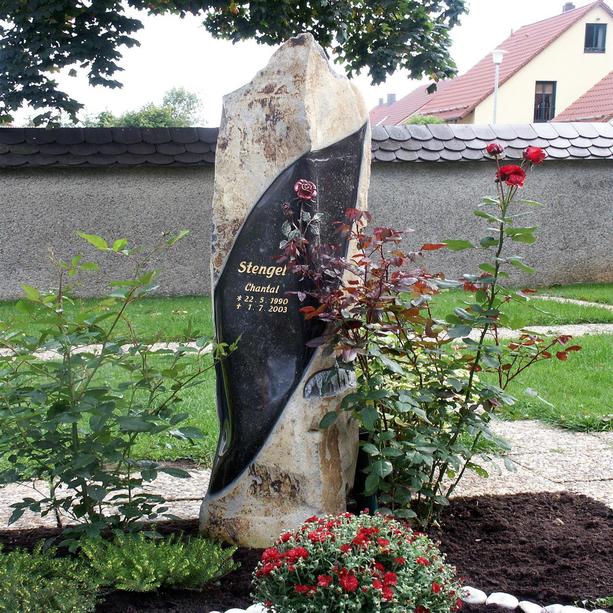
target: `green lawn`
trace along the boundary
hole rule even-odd
[[[540,362],[523,372],[508,388],[509,393],[517,399],[516,405],[504,407],[501,416],[508,419],[537,419],[575,430],[613,430],[613,397],[611,393],[613,389],[613,335],[597,335],[573,338],[573,343],[581,346],[582,350],[571,354],[565,363],[554,358]],[[532,390],[538,394],[541,400],[525,390]]]
[[[572,354],[567,362],[551,360],[540,363],[525,373],[509,390],[518,400],[514,406],[505,408],[502,417],[510,419],[532,418],[552,422],[572,429],[613,430],[613,409],[610,391],[613,387],[613,336],[593,336],[575,339],[584,349],[580,352]],[[137,457],[158,460],[190,458],[206,466],[210,465],[216,447],[218,428],[215,404],[215,384],[212,370],[202,385],[188,390],[182,394],[183,404],[180,410],[190,414],[188,425],[196,426],[206,433],[206,437],[192,444],[167,436],[143,437],[136,449]],[[209,297],[183,297],[179,298],[151,298],[132,305],[128,313],[138,334],[143,337],[164,340],[185,340],[212,333],[210,310],[211,302]],[[613,322],[613,313],[603,308],[564,304],[543,300],[533,300],[526,303],[513,303],[510,324],[516,328],[528,325],[550,325],[593,322]],[[542,294],[554,294],[613,304],[613,284],[603,285],[591,284],[542,289]],[[471,301],[471,295],[460,291],[448,291],[436,297],[434,311],[437,316],[443,316],[455,307]],[[13,321],[26,316],[15,310],[13,302],[1,302],[0,307],[0,321]],[[124,377],[124,374],[107,372],[101,378]],[[537,391],[544,402],[526,392],[527,387]]]
[[[505,309],[509,316],[508,326],[516,329],[530,325],[554,325],[596,323],[613,323],[613,311],[604,308],[562,303],[541,299],[531,299],[531,300],[511,303]],[[472,294],[455,290],[448,290],[434,297],[432,302],[434,315],[440,317],[453,312],[454,307],[462,307],[473,302]],[[548,289],[542,291],[542,295],[549,293]]]
[[[601,284],[576,284],[564,286],[555,286],[548,288],[542,290],[542,294],[560,296],[574,299],[613,305],[613,283],[603,283]]]
[[[165,341],[180,341],[191,340],[199,336],[212,336],[211,301],[210,297],[159,297],[144,299],[131,305],[126,312],[127,317],[131,320],[138,335],[142,338],[150,339],[154,338]],[[555,325],[589,323],[613,323],[613,311],[597,307],[587,307],[544,300],[531,300],[526,302],[512,304],[508,310],[510,314],[509,325],[514,328],[518,328],[529,325]],[[593,301],[613,304],[613,284],[568,286],[543,289],[540,293],[544,295],[550,294],[563,295]],[[434,298],[433,309],[435,315],[441,317],[453,311],[454,307],[470,303],[472,295],[461,291],[445,291]],[[0,322],[15,322],[21,325],[27,324],[28,316],[15,309],[15,302],[0,302]],[[91,305],[96,300],[83,300],[76,303],[74,309],[84,304]]]
[[[133,323],[135,331],[140,338],[149,339],[154,338],[165,341],[175,340],[180,341],[189,340],[202,336],[212,336],[211,303],[210,297],[157,297],[144,299],[130,305],[126,311],[127,318]],[[0,302],[0,322],[15,322],[22,326],[27,324],[28,316],[15,309],[15,302],[5,302]],[[84,304],[90,306],[98,301],[93,299],[76,301],[74,308],[78,309]],[[125,331],[125,325],[118,328],[118,332]]]

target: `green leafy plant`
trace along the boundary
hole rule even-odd
[[[195,589],[201,588],[206,584],[220,578],[239,566],[231,559],[236,548],[223,546],[203,538],[194,538],[184,539],[172,536],[167,538],[152,539],[141,533],[136,534],[116,534],[112,540],[95,539],[82,541],[80,553],[93,571],[101,586],[121,590],[141,592],[155,591],[161,587],[177,587]]]
[[[80,0],[40,0],[34,5],[18,0],[4,0],[0,5],[0,55],[3,59],[0,75],[0,122],[12,120],[11,113],[25,104],[42,111],[34,119],[35,124],[57,119],[57,111],[61,111],[74,120],[82,105],[61,89],[54,75],[61,71],[73,78],[83,71],[90,84],[116,88],[122,85],[115,77],[121,69],[119,48],[139,45],[134,35],[144,26],[136,10],[146,10],[152,15],[174,14],[183,17],[190,14],[202,17],[205,28],[215,37],[236,41],[250,39],[266,44],[278,44],[303,32],[310,32],[341,64],[350,77],[367,69],[374,83],[380,83],[397,69],[406,69],[411,79],[426,76],[435,80],[452,76],[457,72],[448,50],[450,43],[449,30],[458,23],[466,8],[465,0],[400,0],[393,5],[387,0],[371,0],[366,11],[361,3],[354,0],[312,0],[308,3],[292,0],[273,2],[198,0],[110,0],[104,3],[84,3]]]
[[[581,347],[570,344],[571,336],[546,337],[526,331],[511,343],[501,340],[500,329],[507,321],[505,310],[512,301],[527,301],[533,289],[515,290],[504,285],[509,266],[528,273],[533,271],[520,256],[507,252],[509,243],[533,244],[535,227],[516,225],[521,215],[539,203],[518,197],[526,178],[526,168],[540,164],[546,156],[540,148],[528,147],[521,165],[500,163],[502,147],[494,143],[486,149],[496,162],[495,183],[498,196],[485,198],[474,214],[488,224],[487,233],[477,245],[467,239],[452,239],[422,245],[417,253],[400,250],[401,233],[391,228],[377,227],[367,233],[368,213],[350,208],[337,229],[353,242],[356,250],[346,257],[319,243],[319,233],[303,222],[304,210],[311,216],[314,198],[307,200],[298,193],[296,203],[283,205],[285,238],[281,260],[305,282],[297,297],[312,301],[301,309],[307,319],[316,318],[328,324],[323,335],[309,342],[310,346],[323,346],[337,357],[337,369],[355,369],[357,388],[343,399],[341,409],[351,412],[361,425],[361,453],[367,457],[356,479],[356,492],[370,498],[369,505],[405,518],[415,518],[426,527],[435,520],[438,510],[445,505],[467,469],[487,477],[477,458],[483,457],[484,441],[495,446],[502,444],[488,426],[498,406],[515,403],[505,388],[534,363],[553,358],[564,361]],[[465,274],[461,280],[449,280],[442,274],[431,274],[416,265],[424,254],[441,249],[481,251],[485,257],[476,274]],[[431,306],[440,292],[460,287],[468,298],[445,316],[434,316]],[[337,412],[329,412],[319,426],[327,427],[336,421]]]
[[[362,514],[358,516],[347,514],[308,519],[297,531],[281,535],[275,546],[265,550],[254,574],[253,588],[255,600],[266,603],[273,611],[286,613],[366,611],[379,611],[403,613],[411,609],[417,613],[447,613],[458,609],[461,604],[458,599],[460,585],[455,576],[454,568],[446,564],[443,555],[425,535],[413,531],[405,524],[389,516]]]
[[[405,123],[407,124],[414,125],[442,124],[446,122],[437,116],[425,115],[420,115],[416,114],[411,116]]]
[[[0,554],[0,611],[15,613],[86,613],[95,611],[98,582],[95,576],[78,560],[67,557],[57,557],[55,548],[45,549],[39,544],[32,552],[17,550]]]
[[[153,347],[155,339],[139,339],[126,313],[129,306],[157,289],[157,271],[147,267],[152,258],[160,256],[187,233],[183,232],[175,236],[167,236],[150,249],[132,249],[123,238],[110,243],[96,235],[80,234],[86,241],[108,257],[127,258],[135,265],[132,277],[112,282],[109,294],[99,303],[82,303],[79,308],[65,308],[74,304],[72,283],[81,273],[99,268],[77,255],[68,262],[52,257],[58,272],[58,288],[45,292],[24,284],[25,298],[15,307],[28,314],[28,326],[6,325],[0,333],[0,455],[9,466],[0,475],[1,482],[34,480],[39,495],[13,504],[12,523],[28,509],[44,516],[52,512],[60,529],[71,523],[65,534],[79,532],[94,536],[107,528],[128,527],[143,519],[153,520],[167,511],[162,497],[143,491],[143,485],[154,480],[160,471],[186,479],[190,474],[181,469],[137,460],[133,457],[135,443],[144,436],[169,436],[191,441],[204,435],[197,429],[184,424],[188,415],[181,411],[181,393],[203,381],[205,374],[234,347],[216,345],[206,338],[199,338],[191,345]]]

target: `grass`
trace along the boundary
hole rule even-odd
[[[539,299],[522,302],[514,302],[505,308],[509,316],[507,326],[515,329],[531,325],[556,325],[594,323],[613,323],[613,311],[595,306],[584,306]],[[443,318],[447,314],[452,313],[454,307],[462,306],[466,303],[471,304],[473,301],[472,294],[456,290],[450,290],[433,297],[433,312],[435,316]],[[544,295],[550,290],[543,290]]]
[[[583,348],[580,352],[570,354],[567,362],[562,362],[554,358],[540,362],[525,371],[508,387],[508,392],[517,399],[516,405],[504,407],[500,417],[508,419],[537,419],[570,429],[583,431],[590,430],[613,430],[613,403],[611,393],[613,386],[613,371],[611,364],[613,357],[613,337],[609,335],[596,335],[577,338],[572,341]],[[525,390],[533,390],[539,394],[540,399]]]
[[[147,339],[156,338],[162,341],[180,341],[191,340],[200,336],[212,336],[211,299],[207,296],[202,297],[160,297],[143,299],[130,305],[126,311],[126,317],[133,323],[135,331],[139,338]],[[21,312],[15,308],[15,302],[0,302],[0,322],[14,323],[20,328],[25,327],[31,330],[35,327],[28,324],[28,315]],[[85,305],[90,306],[100,301],[93,299],[75,301],[73,308],[78,309]],[[118,335],[126,331],[125,324],[118,326]]]
[[[613,336],[594,336],[577,339],[583,350],[570,356],[566,363],[555,360],[545,361],[526,371],[508,391],[517,398],[517,404],[505,408],[502,417],[509,419],[539,419],[577,430],[613,430],[613,408],[609,393],[613,386],[613,370],[609,365],[613,357]],[[208,467],[214,455],[218,433],[218,423],[215,404],[215,381],[213,371],[209,371],[202,384],[184,391],[179,411],[189,413],[188,425],[197,427],[207,434],[205,438],[192,443],[178,440],[168,435],[143,436],[134,450],[138,458],[157,460],[174,460],[189,458]],[[198,336],[212,335],[211,300],[207,297],[164,298],[148,298],[131,306],[128,313],[138,334],[144,338],[158,338],[162,340],[189,340]],[[524,302],[511,305],[510,325],[515,328],[531,325],[558,325],[576,323],[613,322],[613,312],[601,308],[559,303],[545,300]],[[586,284],[545,289],[540,293],[560,295],[609,304],[613,304],[613,284]],[[434,313],[441,317],[463,303],[471,301],[471,295],[460,291],[448,291],[436,297]],[[15,302],[0,302],[0,320],[29,325],[26,316],[15,309]],[[124,374],[110,371],[101,375],[101,382],[124,378]],[[537,390],[541,399],[530,394],[526,389]],[[84,303],[91,304],[93,300],[77,301],[75,309]]]
[[[160,297],[144,299],[131,305],[126,312],[127,318],[132,322],[139,338],[150,339],[154,338],[164,341],[186,341],[202,336],[212,336],[211,303],[210,296],[195,297]],[[517,302],[509,306],[509,326],[515,328],[531,325],[554,325],[592,323],[613,323],[613,311],[597,307],[587,307],[544,300],[531,300],[526,302]],[[613,304],[613,284],[592,284],[555,287],[543,290],[541,294],[563,295],[598,302]],[[453,308],[471,302],[471,294],[460,291],[446,291],[435,297],[433,309],[435,315],[441,317],[452,312]],[[0,322],[14,323],[19,327],[34,328],[28,322],[28,316],[15,308],[15,302],[0,302]],[[73,309],[96,303],[95,299],[77,300]],[[125,327],[119,326],[118,333],[125,332]]]
[[[577,284],[562,286],[555,286],[542,290],[543,295],[552,295],[586,301],[613,305],[613,283],[604,283],[600,284]]]

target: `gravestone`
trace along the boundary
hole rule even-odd
[[[307,346],[307,341],[321,334],[323,325],[315,320],[305,321],[297,295],[288,293],[305,287],[303,281],[274,259],[281,254],[283,214],[281,205],[291,199],[295,182],[304,178],[317,184],[318,196],[314,205],[321,215],[321,242],[345,250],[349,248],[335,232],[334,222],[343,219],[345,208],[365,208],[370,166],[370,139],[367,110],[359,92],[348,80],[332,71],[321,48],[308,33],[285,42],[249,84],[225,97],[216,155],[213,207],[213,246],[212,261],[214,317],[217,340],[230,343],[240,337],[238,348],[217,369],[217,401],[221,429],[209,487],[201,509],[201,531],[211,536],[249,547],[268,547],[285,529],[293,529],[309,516],[342,512],[355,474],[358,433],[356,424],[345,413],[331,428],[319,430],[319,422],[328,411],[335,410],[353,382],[345,370],[335,377],[328,376],[334,360]]]

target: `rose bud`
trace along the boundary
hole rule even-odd
[[[528,146],[523,153],[524,159],[534,165],[539,165],[544,161],[547,156],[546,152],[540,147]]]
[[[501,144],[495,143],[491,143],[487,145],[486,150],[489,155],[496,157],[502,155],[504,149]]]

